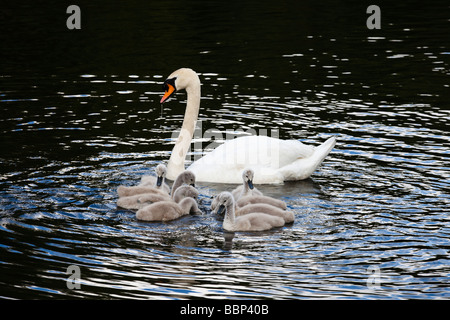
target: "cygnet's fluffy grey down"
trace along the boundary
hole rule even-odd
[[[275,216],[259,212],[253,212],[237,217],[235,215],[235,205],[233,195],[229,192],[222,192],[218,197],[219,214],[225,209],[225,215],[223,223],[223,228],[228,231],[262,231],[271,229],[275,227],[280,227],[285,224],[285,220],[279,216]]]
[[[268,204],[286,211],[287,207],[287,206],[285,202],[271,197],[265,196],[247,196],[242,198],[235,202],[237,208],[240,208],[246,206],[250,204]],[[218,205],[218,196],[217,196],[213,198],[211,205],[211,209],[213,213],[217,213]]]
[[[179,187],[178,187],[173,196],[173,200],[178,203],[184,198],[188,197],[192,198],[197,201],[198,201],[199,194],[198,190],[194,187],[190,185],[183,185]]]
[[[193,172],[188,170],[185,171],[178,175],[174,182],[172,186],[172,192],[171,190],[172,198],[173,198],[176,191],[181,185],[186,184],[195,187],[195,176]]]
[[[120,197],[117,202],[117,206],[128,209],[140,209],[147,205],[157,202],[162,201],[169,201],[173,199],[167,194],[143,193],[130,196]],[[198,201],[199,191],[192,186],[184,185],[176,189],[173,200],[178,204],[183,198],[190,197],[197,201]]]
[[[140,193],[142,194],[137,194],[130,196],[126,196],[120,197],[117,201],[117,206],[127,209],[139,209],[149,204],[161,201],[165,201],[172,200],[168,194],[162,195],[164,194],[146,193]]]
[[[267,196],[246,196],[239,199],[236,203],[237,207],[243,207],[249,204],[265,203],[279,208],[285,210],[287,209],[287,205],[284,201]]]
[[[157,189],[151,186],[144,186],[139,185],[135,186],[129,186],[131,187],[123,186],[119,186],[117,190],[119,197],[126,197],[141,194],[147,193],[151,193],[164,196],[168,194],[164,191],[159,189]]]
[[[273,215],[279,216],[283,218],[286,223],[290,223],[294,221],[295,217],[294,213],[266,203],[260,202],[254,203],[249,203],[241,207],[235,206],[235,217],[240,216],[248,213],[255,212],[260,212]],[[212,201],[210,206],[213,214],[217,212],[219,208],[218,204],[219,202],[219,197],[217,195]]]
[[[253,182],[254,174],[253,170],[249,169],[245,169],[242,174],[243,182],[243,184],[237,187],[231,192],[235,200],[236,201],[240,199],[242,197],[256,195],[264,195],[258,189],[254,187]]]
[[[166,176],[167,172],[167,167],[163,164],[159,164],[155,169],[156,176],[148,175],[143,176],[139,185],[142,186],[152,186],[156,188],[166,192],[168,195],[170,192],[170,187],[165,181]]]
[[[122,186],[117,187],[117,194],[121,197],[127,197],[132,196],[137,194],[148,193],[153,193],[165,195],[168,193],[166,191],[160,188],[156,188],[155,186],[151,186],[147,184],[138,184],[140,185],[130,187]],[[187,185],[195,186],[195,175],[191,171],[187,170],[179,174],[172,186],[172,199],[174,195],[177,188],[184,184],[189,184]]]
[[[295,217],[294,213],[290,211],[287,211],[271,205],[263,203],[256,204],[249,204],[240,208],[235,209],[235,215],[236,217],[255,212],[259,212],[275,216],[278,216],[284,219],[285,223],[291,223],[294,221]]]
[[[183,198],[188,196],[197,199],[198,197],[198,191],[193,187],[195,184],[195,175],[190,171],[185,171],[179,175],[173,185],[172,192],[172,196],[169,196],[165,190],[148,185],[140,185],[128,187],[124,186],[120,186],[117,190],[119,197],[117,204],[120,207],[128,209],[140,209],[149,204],[161,201],[173,200],[178,203]],[[158,170],[158,174],[164,174],[164,171],[160,171],[166,167],[163,164]],[[181,185],[181,190],[177,193],[177,188],[179,190]]]
[[[197,205],[197,202],[192,198],[187,197],[181,200],[179,204],[171,200],[169,201],[160,201],[144,207],[138,210],[135,217],[139,220],[152,221],[168,221],[176,219],[182,216],[187,215],[191,213],[201,213]]]

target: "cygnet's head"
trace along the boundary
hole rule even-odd
[[[190,185],[194,187],[195,187],[195,174],[191,171],[187,170],[183,172],[180,175],[182,183]]]
[[[155,171],[157,176],[157,180],[156,184],[159,188],[161,186],[165,177],[167,173],[167,169],[165,165],[163,164],[159,164],[155,169]]]
[[[218,196],[212,196],[211,199],[212,199],[210,207],[212,212],[212,213],[216,213],[216,209],[218,209]]]
[[[217,203],[216,201],[218,208],[217,213],[220,214],[222,214],[227,207],[235,205],[234,204],[234,200],[233,195],[229,192],[221,192],[217,198]]]
[[[199,193],[197,189],[192,186],[188,185],[190,186],[182,186],[178,188],[177,187],[176,194],[182,197],[183,198],[189,197],[194,199],[194,200],[198,201],[198,199]]]
[[[242,175],[244,183],[247,183],[250,189],[252,189],[254,188],[253,181],[254,174],[253,170],[249,169],[245,169],[247,170],[244,170]]]
[[[175,71],[165,80],[163,85],[164,95],[159,103],[163,103],[169,99],[175,92],[179,90],[186,89],[186,91],[189,91],[190,87],[195,87],[200,86],[200,80],[196,72],[189,68],[182,68]]]

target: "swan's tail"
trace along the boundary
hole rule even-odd
[[[322,144],[317,147],[315,147],[313,153],[308,157],[304,158],[300,158],[292,163],[283,167],[278,170],[283,176],[285,181],[288,180],[301,180],[309,178],[313,173],[321,164],[325,158],[330,152],[336,144],[336,137],[331,137]]]
[[[335,145],[336,143],[336,137],[332,137],[328,139],[324,142],[324,143],[315,148],[314,154],[313,156],[316,160],[316,164],[317,164],[316,168],[320,165],[325,158],[331,151]]]
[[[321,165],[323,161],[328,155],[336,144],[336,137],[333,136],[328,139],[323,143],[315,148],[314,153],[311,157],[311,161],[310,162],[311,166],[309,170],[309,175],[312,175],[315,170]]]

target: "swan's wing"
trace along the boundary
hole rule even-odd
[[[304,158],[310,156],[314,151],[313,147],[305,145],[298,141],[294,140],[282,140],[265,136],[246,136],[227,141],[192,164],[188,169],[194,172],[198,181],[212,181],[226,183],[242,183],[242,170],[246,168],[252,168],[255,172],[255,183],[280,183],[284,180],[277,171],[280,167],[284,167],[300,158]]]
[[[276,169],[284,166],[300,158],[304,158],[310,156],[314,151],[314,147],[305,145],[296,140],[282,140],[264,136],[246,136],[227,141],[198,160],[204,165],[213,165],[218,164],[226,166],[230,165],[242,167],[264,166]]]

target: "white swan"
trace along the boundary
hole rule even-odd
[[[167,172],[167,167],[163,164],[158,164],[158,165],[155,169],[156,177],[151,175],[146,175],[142,176],[141,181],[139,185],[142,186],[153,186],[158,189],[160,189],[164,191],[168,194],[170,193],[170,187],[165,181],[166,176]]]
[[[197,205],[197,202],[192,198],[187,197],[181,200],[179,204],[173,201],[162,201],[151,204],[142,208],[137,211],[136,216],[137,220],[154,221],[168,221],[176,219],[184,215],[187,215],[191,213],[201,213]]]
[[[249,169],[245,169],[242,174],[243,184],[239,186],[236,188],[231,192],[235,200],[235,201],[241,198],[242,197],[256,195],[264,195],[256,188],[255,188],[253,184],[254,174],[253,170]]]
[[[285,221],[281,216],[271,215],[259,212],[253,212],[242,215],[238,217],[235,217],[235,206],[232,194],[228,192],[222,192],[218,197],[218,202],[219,208],[218,212],[219,214],[225,210],[225,215],[223,223],[223,228],[228,231],[262,231],[271,229],[275,227],[280,227],[284,225]]]
[[[243,136],[226,142],[193,163],[187,168],[196,174],[197,181],[204,182],[229,183],[241,183],[241,171],[247,167],[252,167],[255,172],[255,184],[268,183],[281,183],[288,180],[300,180],[308,178],[319,166],[332,149],[336,142],[335,136],[330,138],[318,147],[308,146],[296,140],[282,140],[265,136]],[[161,100],[161,104],[167,101],[169,97],[179,90],[185,89],[187,93],[187,104],[183,124],[177,140],[174,147],[168,164],[167,178],[172,180],[185,170],[184,162],[192,140],[200,107],[201,87],[199,78],[194,70],[187,68],[182,68],[172,73],[164,83],[165,93]],[[226,176],[223,172],[227,172]]]

